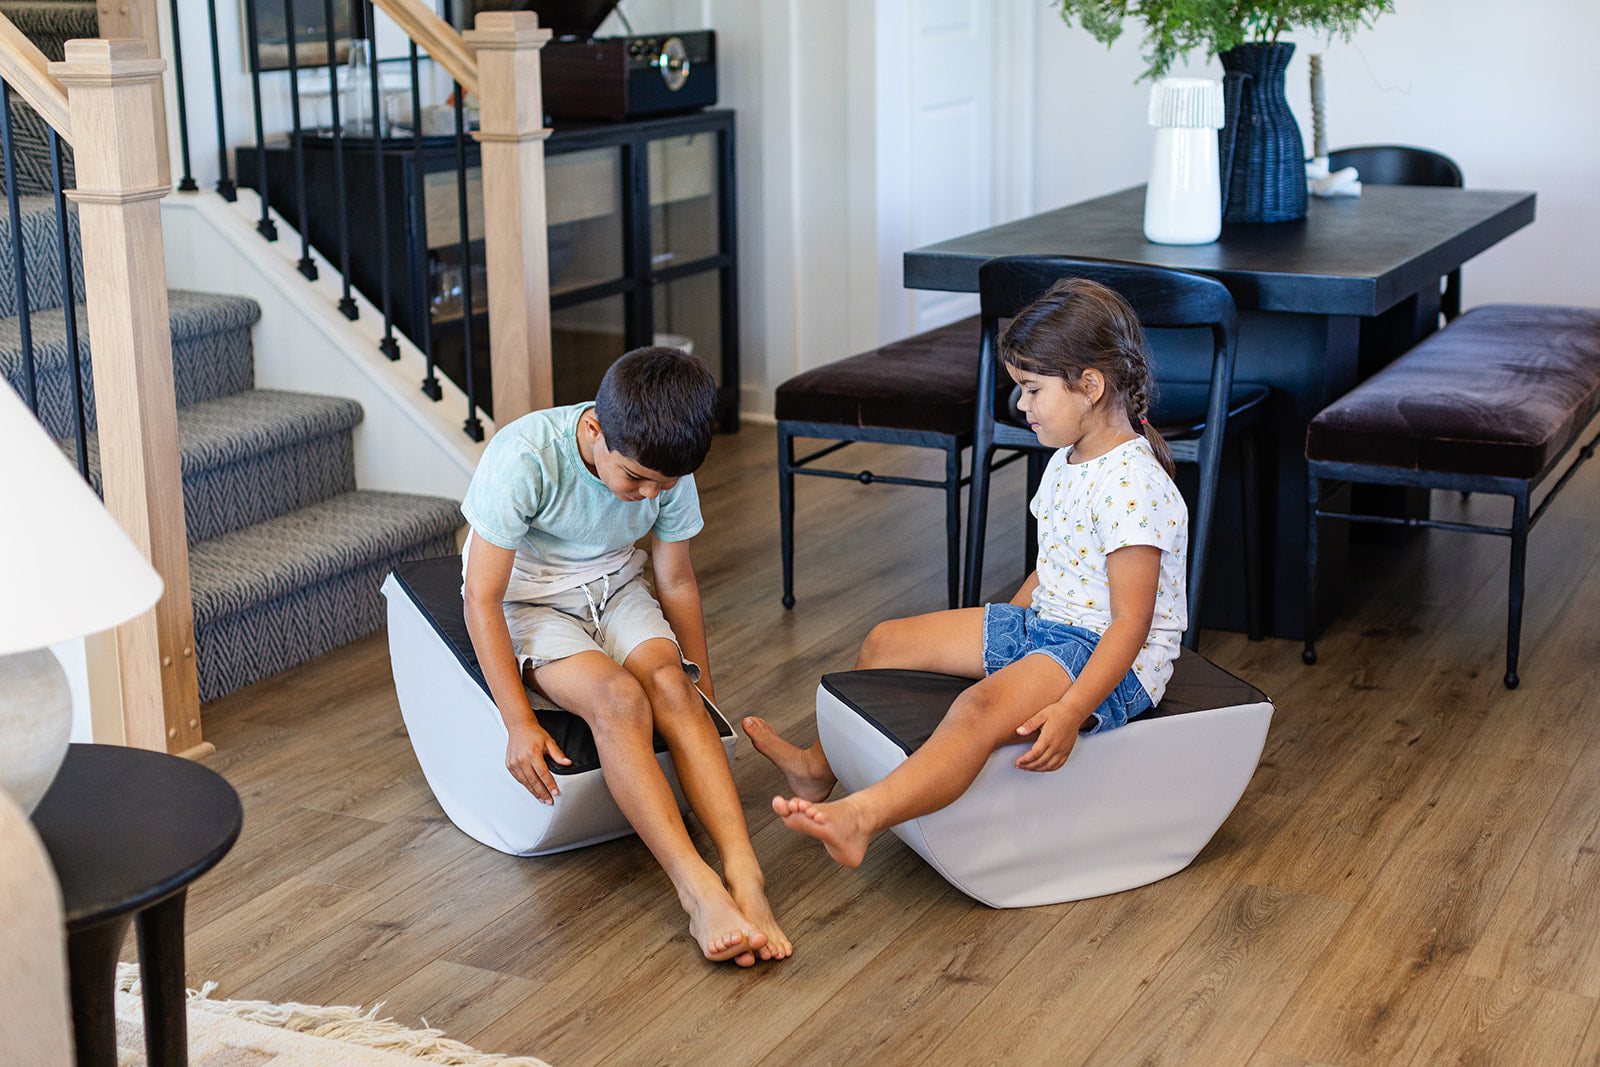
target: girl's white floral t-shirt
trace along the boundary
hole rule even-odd
[[[1159,702],[1169,680],[1187,622],[1186,588],[1187,510],[1184,501],[1142,435],[1084,463],[1071,463],[1071,448],[1058,449],[1049,462],[1030,510],[1039,521],[1038,585],[1031,604],[1040,617],[1104,633],[1111,623],[1107,555],[1130,545],[1151,545],[1163,550],[1151,631],[1132,667],[1154,704]]]

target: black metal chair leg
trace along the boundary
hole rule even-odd
[[[1242,546],[1245,556],[1246,635],[1250,641],[1261,641],[1265,635],[1265,584],[1262,564],[1257,450],[1254,426],[1249,426],[1238,439],[1241,479],[1242,520],[1243,526]]]
[[[1024,571],[1031,573],[1035,566],[1038,552],[1038,522],[1031,509],[1031,504],[1038,491],[1050,456],[1044,452],[1029,451],[1026,458],[1027,493],[1026,498],[1024,559]]]
[[[779,461],[779,496],[783,591],[782,602],[786,609],[792,608],[795,602],[793,590],[794,576],[794,438],[780,429],[778,439]]]
[[[947,582],[948,604],[952,610],[960,605],[961,555],[960,516],[961,446],[953,443],[946,452],[946,525],[947,547]]]
[[[1201,620],[1205,574],[1208,561],[1218,478],[1217,463],[1215,459],[1208,463],[1205,444],[1202,440],[1198,493],[1195,522],[1190,526],[1193,533],[1190,545],[1188,587],[1189,623],[1182,640],[1183,647],[1197,651]]]
[[[981,587],[988,496],[993,448],[974,444],[972,452],[972,466],[969,484],[969,499],[967,529],[967,546],[962,605],[968,607],[978,606]]]
[[[1314,472],[1308,475],[1308,501],[1306,550],[1305,563],[1304,636],[1303,662],[1308,665],[1316,663],[1315,639],[1317,620],[1316,598],[1318,579],[1318,511],[1321,489],[1320,480]]]
[[[1504,682],[1507,689],[1515,689],[1520,681],[1517,668],[1520,648],[1520,634],[1525,586],[1525,568],[1529,513],[1528,491],[1524,490],[1514,495],[1509,576],[1506,671]]]

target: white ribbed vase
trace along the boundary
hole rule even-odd
[[[1217,129],[1224,125],[1223,91],[1219,81],[1195,78],[1164,78],[1153,85],[1148,120],[1158,130],[1145,204],[1144,234],[1152,242],[1166,244],[1201,244],[1216,241],[1221,229],[1221,211]]]

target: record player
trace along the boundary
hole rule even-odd
[[[538,15],[541,26],[552,30],[554,37],[541,51],[542,84],[544,111],[553,118],[637,118],[705,107],[716,104],[717,88],[714,32],[709,30],[597,38],[592,35],[616,5],[617,0],[528,0],[527,7]]]

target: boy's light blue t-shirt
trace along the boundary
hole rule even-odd
[[[687,540],[704,527],[693,476],[687,475],[655,498],[631,502],[620,500],[584,463],[575,440],[579,417],[594,405],[584,403],[530,413],[500,429],[492,438],[476,468],[461,508],[475,536],[517,553],[505,600],[533,600],[572,588],[618,570],[631,558],[635,542],[650,533],[667,542]]]

